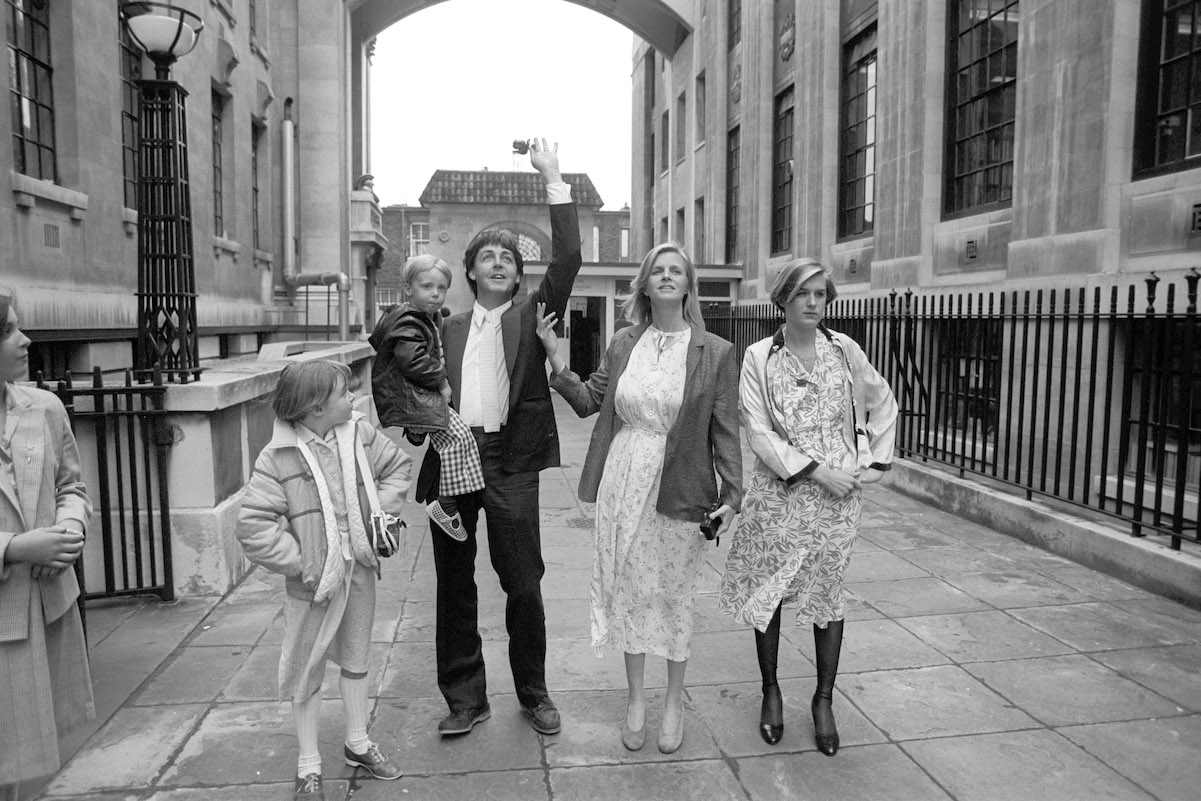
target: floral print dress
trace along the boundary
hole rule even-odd
[[[686,360],[692,330],[664,333],[650,326],[633,349],[615,390],[615,409],[621,425],[610,446],[597,496],[594,557],[591,593],[591,630],[593,647],[611,646],[628,653],[648,653],[676,661],[688,659],[695,591],[703,558],[704,538],[699,535],[696,522],[670,519],[656,511],[668,432],[676,420],[684,395]]]
[[[803,479],[791,486],[759,465],[751,474],[738,529],[731,544],[720,596],[721,609],[738,621],[764,632],[779,604],[796,600],[796,623],[825,625],[844,618],[843,584],[860,521],[863,494],[857,489],[842,499],[835,499],[815,482]],[[809,371],[787,347],[776,350],[767,363],[767,381],[770,404],[783,423],[790,441],[823,466],[855,473],[857,456],[846,447],[842,434],[846,386],[844,362],[838,350],[825,336],[817,335],[815,365]]]

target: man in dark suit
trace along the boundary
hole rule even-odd
[[[453,405],[472,430],[480,452],[486,488],[461,497],[458,507],[467,536],[461,543],[440,532],[431,537],[437,577],[436,651],[439,686],[449,706],[449,715],[438,724],[441,735],[463,734],[490,716],[478,615],[477,586],[475,581],[476,533],[479,511],[486,515],[490,558],[507,595],[506,612],[510,662],[518,699],[533,728],[546,735],[560,731],[560,715],[548,695],[545,679],[545,617],[540,582],[545,570],[541,552],[539,518],[539,470],[559,465],[559,441],[545,368],[546,354],[535,330],[539,302],[563,317],[581,261],[579,225],[569,186],[561,179],[557,151],[536,140],[531,144],[531,162],[546,182],[552,225],[552,258],[540,287],[524,299],[514,300],[524,269],[515,234],[492,228],[478,233],[465,252],[466,277],[477,299],[471,311],[447,319],[442,336]],[[437,473],[437,453],[429,449],[419,482],[418,499],[432,499]]]

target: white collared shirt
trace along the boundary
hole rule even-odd
[[[479,356],[480,332],[484,325],[494,326],[496,331],[496,373],[495,380],[500,403],[500,418],[502,426],[506,421],[509,409],[510,378],[508,374],[501,328],[501,315],[513,305],[511,300],[494,309],[486,310],[477,302],[473,304],[472,318],[463,356],[459,412],[460,416],[468,426],[484,426],[480,385],[486,378],[479,375]]]

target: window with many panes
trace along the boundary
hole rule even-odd
[[[122,109],[121,115],[124,193],[124,206],[136,210],[137,202],[140,94],[136,81],[141,78],[142,50],[133,42],[124,23],[118,15],[119,45]]]
[[[791,249],[791,234],[793,171],[794,88],[790,86],[775,98],[773,126],[773,154],[771,249],[772,254],[784,253]]]
[[[676,107],[676,127],[675,136],[676,162],[684,160],[686,149],[686,97],[685,93],[681,93],[677,98]]]
[[[876,29],[874,25],[844,46],[840,154],[840,176],[838,236],[852,237],[872,232],[874,220],[874,171],[876,128],[876,90],[877,50]]]
[[[214,236],[225,237],[224,212],[224,189],[223,185],[224,175],[223,165],[224,137],[224,117],[226,101],[223,95],[214,91],[211,96],[212,158],[213,224]]]
[[[663,111],[661,118],[661,124],[660,139],[661,143],[660,166],[661,171],[666,171],[669,166],[670,151],[669,153],[670,141],[669,134],[670,122],[669,111]]]
[[[56,181],[55,122],[52,85],[53,73],[50,49],[49,4],[46,0],[6,0],[8,62],[10,77],[10,97],[12,120],[14,169],[20,173],[49,181]]]
[[[733,49],[741,40],[741,0],[728,0],[727,39],[727,49]]]
[[[725,263],[733,263],[739,261],[740,161],[740,127],[735,126],[727,135],[726,196],[725,251]]]
[[[1011,202],[1012,197],[1019,12],[1019,0],[951,0],[948,15],[949,44],[948,61],[946,182],[943,211],[950,215]]]
[[[409,257],[412,257],[428,253],[429,245],[429,224],[424,222],[410,224],[409,252]]]
[[[1136,110],[1135,160],[1134,169],[1136,177],[1201,166],[1201,0],[1143,0],[1138,91]]]
[[[251,132],[251,204],[253,247],[257,250],[261,250],[260,191],[261,146],[265,127],[254,121]]]

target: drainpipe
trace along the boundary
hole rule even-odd
[[[295,225],[296,215],[295,156],[295,124],[292,111],[294,99],[286,98],[284,106],[284,116],[282,127],[283,238],[285,247],[283,262],[283,281],[290,291],[302,286],[321,285],[327,286],[336,285],[338,294],[338,336],[341,341],[349,341],[349,306],[350,278],[343,272],[311,273],[298,273],[296,262]]]

